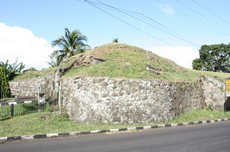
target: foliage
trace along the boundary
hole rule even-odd
[[[60,65],[61,61],[60,59],[62,58],[58,57],[55,57],[48,55],[50,57],[51,61],[49,62],[48,63],[50,67],[55,67]]]
[[[6,68],[2,67],[0,67],[0,99],[3,98],[11,97],[11,94],[8,81],[7,77]]]
[[[112,41],[114,43],[118,43],[118,38],[117,38]]]
[[[47,102],[46,107],[46,112],[50,112],[51,110],[49,104],[49,102]]]
[[[67,29],[69,28],[65,28],[65,36],[62,36],[56,40],[52,42],[52,46],[54,47],[57,46],[61,48],[60,50],[56,50],[51,54],[51,58],[53,59],[56,58],[57,63],[59,63],[64,60],[68,58],[69,57],[73,56],[73,55],[85,52],[90,49],[89,45],[84,43],[84,41],[87,42],[87,37],[81,34],[82,33],[78,30],[74,30],[72,33]]]
[[[207,111],[213,111],[213,106],[214,105],[210,104],[205,108]]]
[[[5,63],[1,61],[0,63],[0,67],[4,67],[6,70],[6,75],[8,80],[12,80],[15,76],[20,75],[22,70],[23,69],[25,68],[25,64],[22,63],[24,62],[21,62],[17,64],[18,60],[18,57],[15,62],[15,63],[12,64],[12,65],[7,62],[9,62],[8,58],[7,61]]]
[[[229,73],[230,71],[230,43],[227,45],[223,44],[209,45],[202,45],[201,49],[199,50],[200,58],[194,59],[192,64],[193,68],[193,69],[200,70],[214,71],[215,72],[217,71]]]

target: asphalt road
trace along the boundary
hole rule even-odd
[[[109,134],[100,134],[80,136],[66,138],[46,139],[27,141],[13,142],[9,142],[4,144],[0,144],[0,152],[43,152],[110,152],[145,152],[154,151],[159,152],[163,151],[172,152],[178,151],[195,152],[203,152],[201,151],[210,152],[230,152],[230,122],[220,122],[218,123],[206,124],[200,125],[181,127],[175,127],[156,129],[149,130],[137,132]]]

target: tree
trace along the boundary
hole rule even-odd
[[[25,68],[25,64],[22,63],[24,62],[21,62],[17,64],[18,60],[18,57],[15,62],[15,63],[12,64],[12,65],[7,62],[9,62],[8,58],[5,63],[1,61],[0,62],[0,67],[4,67],[6,69],[6,73],[7,79],[10,81],[11,80],[16,76],[21,74],[22,70],[23,69]]]
[[[55,57],[57,61],[60,62],[64,60],[69,57],[73,56],[73,55],[85,52],[90,49],[90,47],[89,45],[84,43],[84,41],[87,42],[87,37],[81,34],[82,33],[78,30],[74,30],[72,33],[67,29],[69,28],[65,28],[65,36],[62,36],[56,40],[52,42],[52,47],[53,47],[57,46],[61,48],[60,50],[56,50],[51,54],[51,58],[54,59]]]
[[[51,61],[49,62],[48,63],[50,67],[55,67],[60,65],[61,62],[62,61],[58,59],[60,58],[51,57],[53,56],[47,55],[50,57]]]
[[[117,38],[112,41],[114,43],[118,43],[118,38]]]
[[[5,71],[7,71],[5,67],[0,67],[0,99],[2,98],[11,97],[11,94],[9,85],[7,77],[7,72]]]
[[[193,68],[194,69],[198,70],[202,70],[206,69],[208,71],[212,71],[217,72],[215,71],[226,72],[230,72],[230,42],[228,45],[224,44],[208,45],[202,45],[200,50],[199,51],[200,58],[194,59],[192,64]]]

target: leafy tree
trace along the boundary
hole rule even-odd
[[[55,50],[51,55],[51,59],[57,58],[56,59],[57,63],[59,63],[69,57],[73,56],[73,55],[85,52],[90,49],[90,46],[84,43],[84,41],[87,42],[87,37],[81,34],[82,33],[78,30],[74,30],[72,33],[67,29],[69,28],[65,28],[65,36],[62,36],[56,40],[52,42],[52,46],[54,47],[57,46],[61,48],[60,50]],[[51,65],[53,65],[52,62]]]
[[[25,67],[25,63],[24,65],[23,62],[21,62],[17,64],[18,60],[18,57],[15,62],[15,63],[12,64],[12,65],[7,62],[9,62],[8,58],[5,63],[1,61],[0,62],[0,67],[4,67],[6,70],[6,75],[8,80],[11,80],[16,76],[20,74],[21,74],[22,69],[26,68]]]
[[[194,59],[192,64],[193,68],[194,69],[198,70],[202,70],[206,69],[208,71],[215,71],[227,72],[225,73],[230,72],[230,42],[228,45],[224,44],[208,45],[202,45],[200,50],[199,51],[200,58]]]
[[[114,43],[118,43],[118,38],[117,38],[112,41]]]
[[[0,99],[2,98],[11,97],[11,94],[9,85],[7,77],[7,71],[5,67],[0,67]]]

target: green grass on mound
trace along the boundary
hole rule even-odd
[[[54,73],[59,67],[55,67],[53,68],[49,68],[37,71],[28,71],[19,75],[20,76],[16,76],[12,81],[17,81],[26,79],[30,78],[34,78],[44,76],[50,73]]]
[[[106,59],[106,61],[98,65],[94,66],[90,64],[83,66],[74,66],[69,72],[64,73],[63,77],[76,77],[80,76],[85,77],[111,77],[122,78],[145,79],[151,79],[168,81],[175,82],[182,81],[195,82],[198,75],[207,75],[211,77],[215,77],[220,81],[224,82],[225,78],[230,77],[230,74],[228,73],[211,72],[199,71],[185,68],[178,65],[173,61],[157,55],[149,51],[148,54],[149,58],[146,57],[146,52],[144,49],[129,45],[120,43],[109,43],[96,48],[87,52],[88,56],[94,54],[96,58]],[[43,76],[49,73],[54,73],[58,68],[62,67],[66,67],[72,63],[68,62],[61,66],[53,68],[50,68],[39,71],[29,71],[16,77],[13,81],[23,80],[23,79],[36,77]],[[146,63],[156,68],[160,69],[161,74],[159,75],[151,72],[146,69]],[[79,54],[74,57],[79,59]]]

